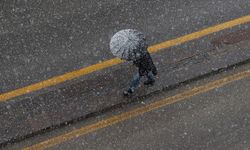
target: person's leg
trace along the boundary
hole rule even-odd
[[[139,86],[141,77],[140,77],[139,73],[138,73],[134,75],[133,79],[130,84],[129,87],[129,89],[133,90],[133,91]]]
[[[136,75],[135,74],[129,86],[129,89],[126,91],[124,91],[124,95],[127,95],[133,93],[135,89],[139,86],[141,77],[140,76],[138,72]]]
[[[143,83],[146,85],[153,85],[155,81],[155,78],[151,70],[148,74],[147,72],[147,75],[146,75],[148,79],[148,80]]]

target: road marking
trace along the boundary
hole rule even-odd
[[[246,70],[248,71],[241,72],[212,82],[210,82],[202,86],[196,87],[190,90],[188,90],[178,94],[159,101],[150,104],[142,107],[137,108],[133,110],[117,115],[111,117],[83,127],[79,129],[74,130],[68,133],[55,137],[34,145],[23,149],[24,150],[42,150],[56,145],[72,139],[95,131],[115,124],[144,114],[144,113],[152,111],[160,108],[164,106],[172,104],[199,94],[221,87],[234,81],[240,80],[244,78],[250,77],[250,70]]]
[[[53,86],[66,81],[82,76],[88,74],[119,64],[123,62],[123,61],[117,58],[115,58],[99,63],[95,64],[85,68],[71,72],[58,76],[36,83],[30,85],[25,87],[21,88],[8,92],[0,94],[0,102],[3,102],[11,99],[12,98],[33,92],[47,87]],[[249,22],[250,22],[250,15],[248,15],[233,20],[204,29],[187,35],[182,36],[178,38],[160,43],[149,47],[149,49],[148,49],[150,53],[154,53],[162,49],[164,49],[184,43],[195,39],[200,38],[213,33],[226,29],[242,24]]]

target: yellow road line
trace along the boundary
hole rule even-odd
[[[95,123],[70,132],[50,139],[26,148],[23,149],[26,150],[40,150],[48,148],[69,140],[73,139],[86,134],[115,124],[124,121],[138,116],[150,111],[152,111],[167,105],[172,104],[177,102],[191,97],[208,91],[217,88],[221,87],[234,81],[240,80],[244,78],[250,77],[250,70],[246,70],[248,71],[241,72],[221,79],[214,81],[202,86],[196,87],[190,90],[188,90],[168,98],[158,101],[142,107],[137,108],[133,110],[102,120]]]
[[[164,42],[154,45],[148,48],[150,52],[155,52],[161,49],[163,49],[178,45],[186,42],[200,38],[213,33],[221,31],[225,29],[226,29],[242,24],[246,23],[250,21],[250,15],[249,15],[247,16],[246,16],[236,19],[220,24],[210,27],[207,28],[196,32],[191,33],[175,39]]]
[[[21,88],[8,92],[0,94],[0,102],[3,102],[15,97],[30,93],[31,92],[35,91],[61,83],[84,75],[116,65],[121,63],[123,62],[119,59],[116,58],[109,60],[96,64],[90,66],[82,69],[71,72],[45,80],[34,84]],[[186,42],[199,38],[203,37],[210,34],[226,29],[242,24],[249,22],[250,22],[250,15],[249,15],[236,19],[204,29],[178,38],[160,43],[149,47],[149,52],[152,53],[156,52],[162,49],[168,48]]]

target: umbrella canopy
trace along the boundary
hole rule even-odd
[[[135,60],[141,56],[145,53],[146,53],[147,49],[146,50],[147,45],[145,37],[142,33],[136,30],[132,29],[126,29],[118,32],[111,38],[110,45],[110,49],[113,55],[122,59],[129,60]]]

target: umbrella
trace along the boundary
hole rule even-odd
[[[145,37],[142,33],[136,30],[132,29],[126,29],[118,32],[111,38],[110,45],[110,49],[113,55],[122,59],[129,60],[135,60],[137,59],[141,56],[146,53],[147,49],[147,45]]]

